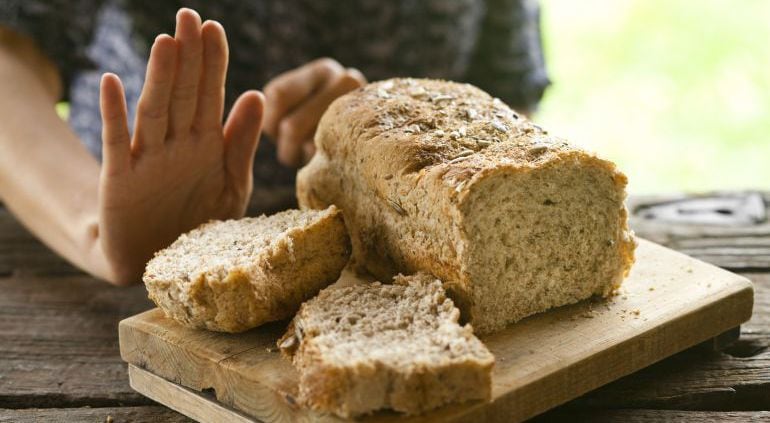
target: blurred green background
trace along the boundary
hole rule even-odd
[[[728,189],[770,189],[770,0],[540,0],[546,63],[552,82],[534,119],[551,131],[616,162],[629,177],[629,192],[633,194],[710,191]],[[59,113],[66,116],[67,104],[59,104]]]
[[[770,0],[541,0],[543,31],[547,65],[553,84],[548,90],[535,119],[552,131],[617,162],[630,179],[629,191],[634,194],[727,189],[770,189]]]

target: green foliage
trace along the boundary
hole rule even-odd
[[[770,0],[579,0],[542,0],[544,35],[547,63],[554,84],[548,91],[535,119],[552,130],[616,162],[629,175],[631,193],[716,190],[723,189],[770,188]]]
[[[66,121],[68,119],[69,115],[69,103],[65,102],[60,102],[56,104],[56,111],[60,118]]]

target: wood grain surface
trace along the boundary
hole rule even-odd
[[[155,405],[151,406],[124,406],[89,408],[85,407],[79,408],[42,408],[18,409],[0,409],[0,423],[25,423],[58,422],[66,423],[87,422],[93,423],[108,422],[152,422],[175,423],[191,423],[195,421],[164,406]]]
[[[146,291],[140,286],[124,289],[118,289],[88,277],[65,277],[49,278],[16,276],[0,280],[0,388],[0,408],[102,406],[109,406],[118,404],[137,405],[152,404],[148,400],[135,392],[128,386],[125,366],[120,359],[116,334],[118,320],[149,308],[153,305],[146,297]]]
[[[750,318],[753,302],[753,286],[744,278],[640,239],[636,263],[619,294],[605,301],[589,301],[539,314],[482,339],[496,358],[491,404],[475,403],[442,408],[422,417],[434,421],[522,421],[739,325]],[[286,324],[274,324],[237,335],[223,334],[186,328],[167,318],[157,308],[122,321],[120,326],[121,355],[127,362],[194,390],[213,389],[219,401],[258,419],[273,422],[328,419],[296,405],[297,376],[287,360],[281,358],[274,345]],[[212,405],[207,401],[176,403],[182,396],[167,395],[168,405],[190,414],[199,412],[195,404]],[[373,421],[412,421],[392,413],[374,415]],[[134,388],[144,391],[139,381],[133,381]]]
[[[119,320],[151,307],[143,287],[114,288],[86,276],[59,258],[20,225],[7,210],[0,206],[0,366],[0,421],[49,421],[84,422],[105,421],[109,414],[118,422],[190,421],[171,410],[156,404],[130,389],[127,372],[118,354],[116,326]],[[705,197],[675,195],[632,198],[632,226],[639,235],[678,248],[680,241],[709,243],[710,250],[687,251],[697,257],[728,267],[753,281],[755,288],[755,307],[752,319],[743,326],[740,340],[721,352],[699,347],[692,348],[589,393],[539,417],[538,421],[559,421],[644,422],[670,420],[685,421],[765,421],[770,407],[770,261],[757,256],[750,260],[734,254],[735,250],[750,249],[767,242],[770,237],[765,229],[766,220],[752,224],[730,224],[708,225],[681,220],[641,218],[639,206]],[[770,192],[760,193],[720,193],[706,198],[736,197],[751,194],[761,195],[766,205],[770,200]],[[96,351],[97,355],[89,359],[82,355]],[[255,209],[261,201],[255,197]]]
[[[767,269],[770,265],[770,221],[768,217],[767,205],[770,201],[770,193],[748,192],[729,193],[702,195],[679,195],[632,197],[628,203],[631,219],[631,227],[640,235],[652,241],[721,267],[737,271],[746,271]]]

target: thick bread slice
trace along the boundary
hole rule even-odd
[[[354,261],[383,281],[396,273],[430,272],[441,279],[463,314],[479,333],[488,333],[532,314],[597,295],[607,296],[620,285],[632,265],[635,242],[627,224],[627,213],[624,205],[626,178],[613,164],[551,135],[479,89],[466,84],[432,80],[396,79],[371,84],[335,100],[321,119],[315,137],[317,151],[311,162],[297,174],[297,195],[302,208],[323,208],[333,203],[344,210],[352,241]]]
[[[491,371],[495,358],[474,335],[471,326],[458,324],[459,311],[447,297],[440,281],[426,273],[410,276],[397,276],[392,285],[377,282],[340,288],[335,286],[325,289],[315,298],[305,303],[278,344],[284,354],[293,356],[293,363],[300,372],[299,401],[316,410],[333,413],[343,417],[352,417],[386,408],[410,414],[417,414],[449,403],[477,399],[489,400],[491,393]]]
[[[333,206],[321,211],[288,210],[274,215],[223,221],[212,221],[182,236],[169,247],[157,253],[148,264],[143,278],[151,299],[169,316],[188,326],[224,332],[240,332],[267,322],[292,317],[304,300],[314,296],[323,288],[336,280],[349,259],[350,242],[340,210]]]

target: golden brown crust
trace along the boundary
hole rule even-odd
[[[321,119],[315,138],[317,153],[311,162],[298,173],[297,194],[301,207],[322,208],[334,203],[345,211],[353,248],[353,261],[382,280],[398,272],[428,271],[441,278],[466,317],[483,333],[493,330],[542,308],[501,320],[476,311],[478,305],[474,290],[481,281],[474,281],[469,273],[468,249],[476,241],[467,239],[466,229],[467,206],[478,185],[494,178],[546,174],[547,170],[575,164],[611,178],[614,184],[613,200],[617,206],[617,233],[611,242],[617,242],[619,261],[618,277],[608,278],[597,292],[586,290],[580,296],[596,293],[606,295],[617,287],[633,262],[634,241],[627,225],[623,202],[626,178],[614,165],[553,136],[484,92],[467,84],[431,80],[395,79],[371,84],[336,100]],[[574,302],[578,298],[572,295],[565,301]]]
[[[258,255],[254,262],[227,269],[221,278],[218,273],[199,271],[190,281],[184,277],[170,278],[152,270],[154,264],[149,264],[144,279],[150,298],[170,317],[188,326],[224,332],[241,332],[271,321],[292,317],[303,302],[337,279],[349,258],[350,245],[341,210],[334,208],[308,226],[293,228],[283,233]]]

